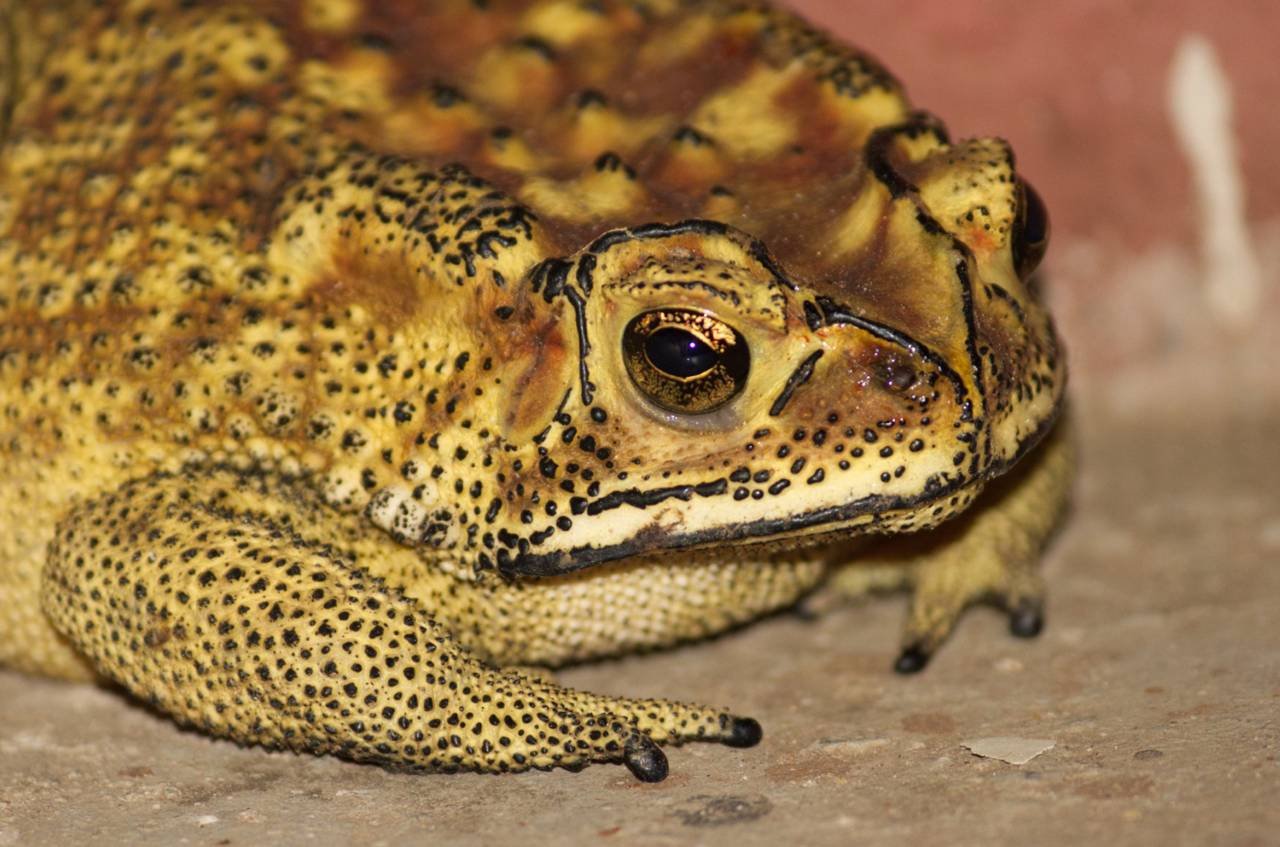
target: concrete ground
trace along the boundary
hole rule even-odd
[[[1011,135],[1026,130],[1032,162],[1063,162],[1061,204],[1044,190],[1059,226],[1045,278],[1072,355],[1075,417],[1083,458],[1074,511],[1045,561],[1051,592],[1049,626],[1036,642],[1010,639],[1001,615],[974,609],[925,674],[905,679],[890,672],[905,600],[879,599],[810,622],[784,615],[710,643],[562,672],[566,683],[603,692],[725,703],[762,721],[766,740],[751,751],[699,744],[670,750],[671,777],[658,785],[641,785],[621,766],[501,777],[400,775],[344,762],[245,749],[183,731],[116,692],[0,674],[0,845],[19,844],[505,843],[704,844],[1177,844],[1280,844],[1280,408],[1276,323],[1280,318],[1280,229],[1276,158],[1243,142],[1251,192],[1246,240],[1261,273],[1244,319],[1216,310],[1207,291],[1222,258],[1206,258],[1193,179],[1171,141],[1162,155],[1132,136],[1111,137],[1112,158],[1172,156],[1158,222],[1070,198],[1091,179],[1099,202],[1118,187],[1038,142],[1016,115]],[[1020,765],[974,755],[965,744],[993,738],[1030,739],[1040,754]],[[946,20],[925,31],[937,51],[948,49]],[[862,42],[875,38],[837,15],[827,20]],[[946,115],[947,92],[934,79],[930,104]],[[1054,115],[1076,121],[1065,94]],[[830,14],[836,4],[810,0],[809,11]],[[959,118],[984,125],[982,105]]]

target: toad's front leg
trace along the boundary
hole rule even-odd
[[[607,698],[567,689],[527,674],[498,670],[473,659],[422,606],[367,575],[340,545],[298,534],[293,524],[268,518],[282,512],[268,485],[224,474],[198,478],[159,476],[141,479],[80,506],[62,522],[50,550],[42,585],[44,611],[103,674],[183,723],[244,743],[323,753],[411,769],[500,771],[579,766],[594,762],[624,762],[642,780],[664,778],[667,760],[655,742],[708,739],[745,747],[759,739],[759,725],[718,710],[663,701]]]
[[[927,533],[888,540],[834,571],[823,593],[812,599],[809,608],[820,609],[838,599],[856,597],[878,589],[907,587],[913,594],[896,669],[903,674],[920,671],[954,628],[965,608],[979,601],[992,601],[1007,611],[1011,634],[1021,637],[1037,636],[1043,626],[1044,584],[1037,565],[1044,546],[1065,511],[1074,474],[1074,454],[1071,430],[1061,424],[1016,468],[987,487],[967,513]]]

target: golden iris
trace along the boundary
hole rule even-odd
[[[651,401],[665,410],[685,414],[700,414],[710,412],[726,404],[745,387],[750,364],[750,353],[745,339],[734,328],[712,315],[688,309],[669,308],[645,312],[630,321],[623,334],[623,353],[627,371],[637,388]]]

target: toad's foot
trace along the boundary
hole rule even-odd
[[[45,613],[99,671],[183,723],[243,743],[338,755],[410,770],[503,772],[620,761],[646,782],[665,778],[668,763],[657,743],[707,739],[747,747],[761,738],[758,723],[716,709],[667,701],[611,698],[568,689],[526,671],[497,669],[473,659],[425,608],[365,574],[336,538],[303,538],[293,525],[272,522],[270,482],[215,474],[196,477],[153,476],[79,506],[59,527],[42,580]]]
[[[908,587],[913,593],[900,654],[893,667],[902,674],[922,670],[970,604],[991,601],[1008,611],[1011,634],[1030,638],[1042,631],[1046,588],[1036,568],[1040,552],[1065,510],[1073,472],[1071,433],[1061,425],[1017,469],[990,485],[967,513],[929,533],[890,540],[867,551],[867,555],[838,569],[811,606],[830,605],[833,598],[849,598],[888,588]]]

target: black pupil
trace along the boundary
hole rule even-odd
[[[652,333],[645,341],[645,352],[649,360],[654,366],[668,375],[680,378],[689,378],[706,372],[716,364],[718,357],[712,349],[692,334],[682,329],[667,327]]]

